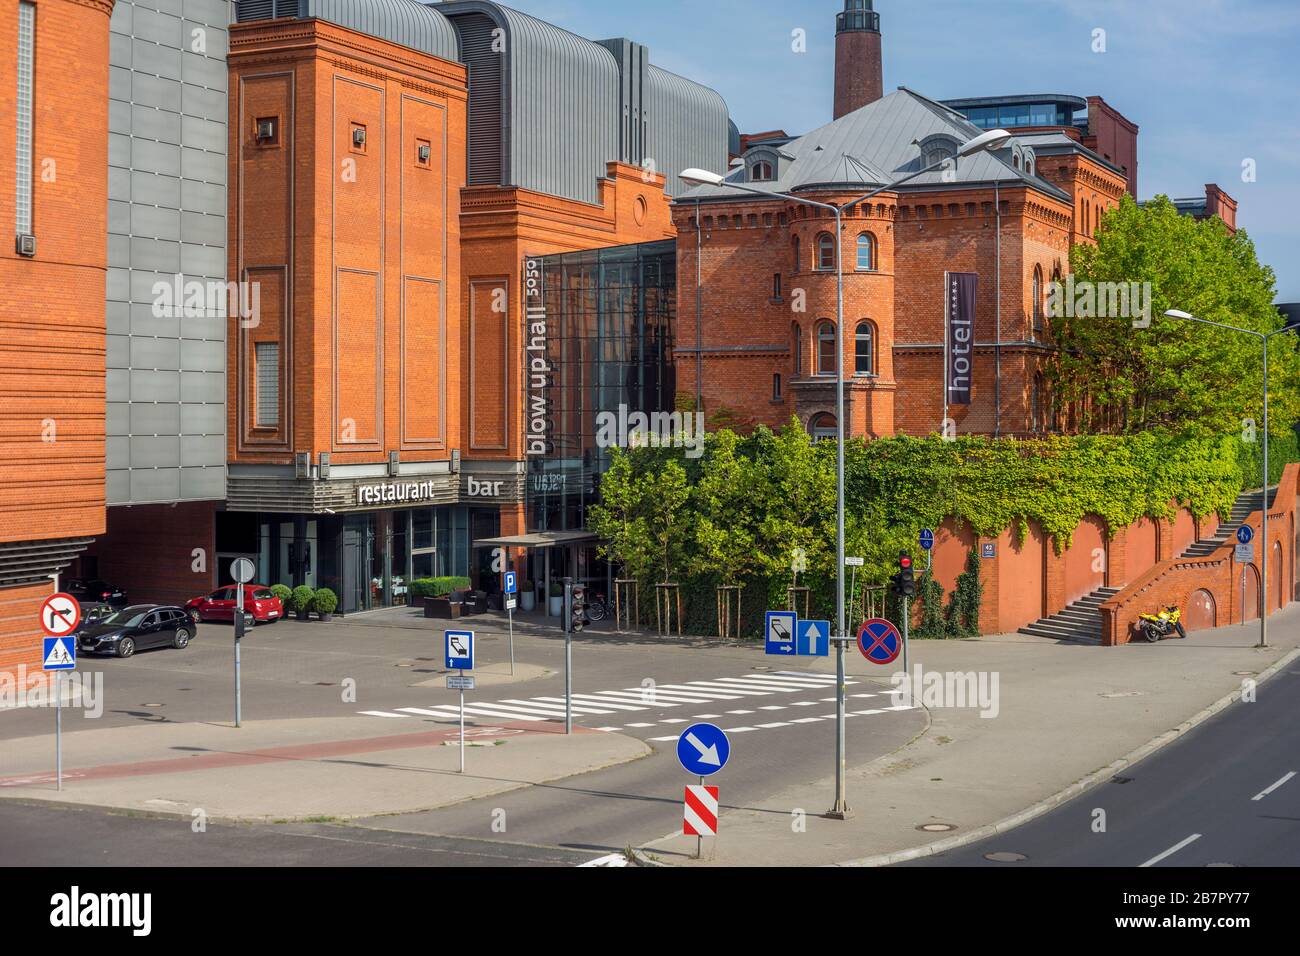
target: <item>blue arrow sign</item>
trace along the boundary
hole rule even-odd
[[[63,637],[47,637],[43,639],[43,670],[48,671],[76,670],[76,639],[70,636]]]
[[[830,621],[811,621],[802,619],[797,622],[797,653],[802,656],[829,656]]]
[[[1242,525],[1237,529],[1236,534],[1237,541],[1243,545],[1248,544],[1253,540],[1254,532],[1250,526],[1246,525]]]
[[[445,636],[446,668],[450,670],[472,670],[474,666],[474,631],[457,631],[447,630]]]
[[[921,531],[919,537],[919,544],[922,550],[928,551],[932,549],[934,544],[934,534],[933,530],[928,528]]]
[[[504,593],[509,594],[513,594],[517,593],[517,577],[516,572],[512,571],[505,572],[504,583]]]
[[[792,611],[768,611],[766,615],[765,634],[765,649],[767,654],[772,655],[794,656],[796,652],[795,639],[797,623],[797,615]]]
[[[679,761],[687,772],[699,776],[708,776],[722,769],[729,759],[730,748],[729,741],[724,731],[717,726],[707,723],[697,723],[687,728],[678,739],[677,752]]]

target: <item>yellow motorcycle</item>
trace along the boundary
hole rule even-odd
[[[1153,643],[1169,637],[1176,632],[1180,638],[1186,638],[1186,633],[1181,621],[1181,612],[1179,607],[1170,605],[1157,614],[1147,613],[1141,614],[1137,627],[1140,635],[1148,642]]]

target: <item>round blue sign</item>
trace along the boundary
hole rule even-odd
[[[865,622],[860,628],[857,640],[860,651],[872,664],[887,665],[896,660],[902,650],[902,638],[896,627],[886,619],[872,619]]]
[[[708,776],[722,769],[729,759],[730,748],[729,741],[724,731],[717,726],[707,723],[697,723],[687,728],[678,739],[677,752],[679,762],[689,773],[699,776]]]
[[[934,544],[934,532],[930,529],[924,529],[920,532],[919,539],[920,547],[924,550],[928,551],[932,549]]]
[[[1237,529],[1236,536],[1239,543],[1244,545],[1249,543],[1253,540],[1254,532],[1250,526],[1242,525]]]

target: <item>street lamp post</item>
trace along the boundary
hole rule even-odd
[[[1250,335],[1259,339],[1262,347],[1263,375],[1263,443],[1261,521],[1262,546],[1261,571],[1261,603],[1259,648],[1267,648],[1268,593],[1269,555],[1271,549],[1268,534],[1269,488],[1269,412],[1268,371],[1268,343],[1273,336],[1286,332],[1300,332],[1300,325],[1288,325],[1267,333],[1203,319],[1179,310],[1166,310],[1166,316]]]
[[[845,466],[844,285],[842,225],[844,212],[882,193],[893,190],[907,182],[950,163],[951,158],[945,158],[879,187],[841,206],[817,201],[801,196],[756,188],[748,184],[733,182],[718,174],[699,169],[686,169],[679,177],[688,184],[723,187],[830,211],[835,218],[837,325],[836,394],[837,449],[836,486],[836,667],[837,674],[836,717],[836,794],[834,804],[827,816],[836,819],[846,819],[850,813],[846,798],[846,737],[845,733],[846,699],[845,650],[850,639],[846,632],[845,579]],[[983,151],[994,151],[1004,146],[1012,137],[1006,130],[996,129],[980,134],[965,144],[957,153],[963,157]],[[703,345],[697,340],[697,350]]]

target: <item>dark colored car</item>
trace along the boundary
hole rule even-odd
[[[196,627],[185,610],[175,606],[153,605],[133,605],[118,610],[82,626],[76,633],[79,652],[86,654],[111,654],[121,658],[130,658],[136,651],[160,647],[185,648],[196,632]]]
[[[228,585],[217,589],[208,595],[192,599],[185,606],[194,624],[206,621],[234,621],[237,603],[239,585]],[[283,618],[284,610],[282,603],[269,588],[261,585],[243,584],[244,593],[245,625],[274,622]]]
[[[122,589],[113,586],[100,579],[77,579],[70,580],[65,591],[77,600],[83,607],[101,604],[116,608],[124,607],[128,604],[126,592]]]

